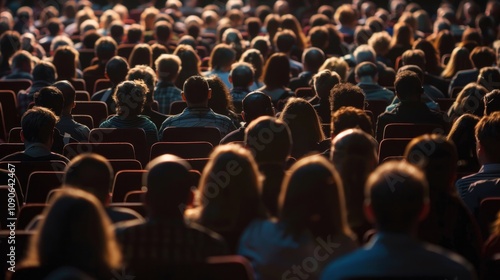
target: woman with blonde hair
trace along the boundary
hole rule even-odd
[[[21,266],[27,269],[15,272],[16,279],[26,279],[41,278],[43,274],[47,275],[54,270],[63,267],[73,267],[97,279],[109,279],[113,277],[112,270],[120,268],[121,262],[121,255],[115,239],[114,229],[101,204],[95,196],[81,190],[68,187],[63,187],[56,195],[52,201],[51,206],[46,208],[43,215],[45,217],[39,225],[37,231],[31,240],[27,255]],[[26,273],[27,278],[23,277],[21,273]]]
[[[293,266],[302,264],[308,257],[318,255],[321,250],[322,261],[317,260],[318,268],[310,272],[308,279],[318,279],[324,265],[337,258],[356,249],[356,240],[348,225],[344,197],[341,180],[331,163],[322,156],[316,155],[301,159],[291,167],[284,178],[279,199],[279,214],[277,220],[262,220],[251,223],[242,236],[237,254],[247,257],[251,261],[255,271],[256,279],[281,279]],[[330,251],[320,245],[327,241],[338,245]]]
[[[445,79],[452,79],[458,71],[465,70],[473,68],[472,63],[470,59],[470,54],[468,50],[464,47],[456,47],[452,52],[449,60],[441,74],[441,77]]]
[[[394,25],[394,32],[388,53],[384,56],[391,61],[391,65],[387,65],[393,67],[394,67],[397,59],[399,57],[407,50],[411,50],[414,38],[414,32],[411,26],[403,22],[399,22]]]
[[[203,171],[200,181],[196,199],[199,207],[192,210],[186,215],[205,227],[222,235],[228,244],[231,252],[235,252],[241,234],[248,225],[255,220],[266,219],[267,215],[265,208],[261,200],[260,193],[262,185],[262,179],[257,166],[250,151],[236,144],[228,144],[216,147]]]
[[[343,82],[345,82],[347,78],[347,74],[349,67],[347,62],[341,58],[335,57],[331,57],[327,59],[326,59],[322,66],[319,68],[318,72],[320,72],[324,70],[329,70],[338,74]]]

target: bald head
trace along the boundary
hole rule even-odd
[[[248,123],[261,116],[274,116],[274,109],[270,97],[262,92],[258,91],[253,91],[246,96],[243,100],[243,110],[242,115],[244,115],[245,121]]]
[[[302,56],[302,60],[305,70],[308,71],[315,73],[319,71],[318,70],[324,62],[326,58],[324,53],[321,49],[314,47],[312,47],[305,50]]]

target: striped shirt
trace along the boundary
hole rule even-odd
[[[166,119],[163,123],[159,131],[159,138],[161,139],[164,130],[168,127],[203,127],[208,126],[215,127],[219,129],[222,137],[223,137],[230,132],[236,129],[232,121],[229,117],[215,113],[213,110],[207,107],[199,108],[191,108],[187,107],[182,113],[172,116]]]
[[[181,101],[182,99],[181,90],[175,86],[175,84],[171,82],[162,82],[164,81],[158,83],[155,89],[154,94],[154,100],[158,101],[159,107],[159,111],[163,114],[169,114],[171,102],[172,103],[175,101]]]
[[[467,195],[468,190],[470,185],[478,181],[483,180],[495,179],[500,178],[500,164],[484,164],[481,168],[477,173],[464,177],[458,180],[455,185],[460,196],[462,198]]]

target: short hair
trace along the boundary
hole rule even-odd
[[[367,44],[369,39],[372,35],[373,33],[371,29],[367,26],[357,26],[354,33],[354,41],[359,45],[363,44]]]
[[[56,87],[52,86],[48,86],[41,89],[35,93],[34,98],[35,106],[39,106],[47,108],[54,112],[55,116],[60,116],[62,112],[64,102],[64,98],[62,92]]]
[[[21,125],[23,134],[25,141],[32,143],[46,143],[52,136],[54,132],[55,125],[58,120],[57,116],[50,110],[43,107],[36,106],[31,109],[27,110],[23,115],[21,119]]]
[[[250,123],[245,130],[245,144],[252,152],[256,161],[258,164],[269,163],[284,163],[290,155],[292,144],[291,132],[287,124],[283,120],[268,116],[261,116]]]
[[[222,68],[229,66],[235,61],[236,57],[236,52],[229,45],[225,44],[218,44],[212,51],[209,62],[210,68],[213,70],[219,70]]]
[[[147,87],[146,96],[146,103],[153,102],[153,98],[154,88],[156,84],[156,74],[152,68],[148,66],[144,65],[138,65],[131,69],[130,69],[126,77],[126,80],[132,81],[133,80],[142,80],[146,86]]]
[[[72,84],[68,81],[67,80],[63,80],[57,82],[53,84],[53,86],[60,90],[64,98],[63,109],[73,105],[75,101],[76,93],[75,89]]]
[[[489,93],[484,96],[484,104],[485,108],[484,115],[489,115],[494,112],[499,111],[500,111],[500,91],[499,89],[495,89]]]
[[[302,61],[309,71],[316,73],[323,63],[324,63],[325,59],[325,55],[323,51],[319,48],[315,47],[311,47],[306,49],[305,49],[302,56]]]
[[[188,104],[197,104],[208,101],[208,95],[210,90],[211,90],[207,81],[204,77],[200,76],[192,76],[186,80],[183,86],[183,93],[186,100]]]
[[[412,98],[419,98],[423,91],[422,84],[420,79],[417,74],[411,71],[404,70],[402,71],[398,71],[395,81],[394,85],[395,85],[396,94],[401,101],[405,101]]]
[[[483,47],[479,46],[474,48],[470,54],[470,58],[474,67],[478,69],[480,69],[484,67],[492,66],[495,62],[496,60],[496,56],[494,50],[488,47]]]
[[[296,44],[297,40],[296,36],[293,32],[293,31],[286,29],[277,32],[274,37],[274,43],[277,48],[279,52],[287,53],[290,52],[294,45]]]
[[[51,18],[47,21],[46,26],[48,31],[51,36],[55,36],[58,35],[61,30],[61,22],[59,18],[55,17],[53,18]]]
[[[357,65],[355,69],[355,76],[359,77],[359,78],[368,76],[372,78],[373,78],[378,74],[378,70],[377,65],[371,62],[366,61]]]
[[[108,77],[113,85],[116,85],[125,80],[125,78],[129,70],[129,65],[127,61],[123,58],[119,56],[114,56],[107,62],[105,71]]]
[[[357,20],[357,16],[356,13],[350,4],[344,4],[337,8],[335,12],[334,17],[336,23],[342,25],[351,25]]]
[[[106,61],[112,58],[112,57],[116,55],[117,45],[113,38],[109,36],[105,36],[98,39],[95,44],[95,51],[96,55],[100,61]]]
[[[274,116],[274,110],[271,98],[263,92],[257,91],[253,91],[246,95],[242,102],[242,110],[245,116],[245,121],[249,124],[255,119],[261,116]]]
[[[330,96],[330,107],[332,112],[334,112],[341,108],[341,107],[350,106],[363,110],[364,110],[365,106],[365,96],[361,88],[358,87],[349,83],[341,83],[334,86],[331,91]]]
[[[385,31],[381,31],[374,34],[368,40],[368,45],[372,47],[376,53],[376,54],[380,56],[382,55],[386,55],[389,50],[390,46],[391,38],[389,34]]]
[[[143,34],[142,27],[138,24],[132,24],[127,31],[127,41],[130,43],[137,43],[141,41]]]
[[[24,68],[22,67],[28,65],[31,67],[28,69],[31,69],[33,64],[33,59],[32,55],[28,52],[24,50],[19,50],[13,54],[10,60],[11,68],[12,69],[17,69]]]
[[[408,232],[417,222],[424,205],[428,203],[428,185],[424,173],[414,166],[403,161],[390,161],[379,166],[368,178],[366,185],[365,200],[371,205],[376,221],[377,226],[380,231],[395,232]]]
[[[109,196],[112,191],[112,187],[114,175],[113,168],[105,157],[97,154],[87,153],[79,155],[72,159],[66,167],[64,173],[63,184],[69,186],[84,190],[96,196],[99,201],[104,205],[108,202]]]
[[[327,47],[328,46],[329,38],[329,33],[327,28],[323,26],[315,26],[310,29],[308,36],[310,42],[312,47],[322,48],[323,49]]]
[[[169,22],[165,21],[159,21],[161,22],[156,22],[154,26],[154,34],[159,41],[166,41],[170,38],[172,30],[172,26]]]
[[[336,72],[326,69],[319,72],[313,76],[312,81],[313,86],[315,91],[322,100],[328,100],[332,88],[337,84],[341,83],[341,77]]]
[[[113,95],[113,99],[116,104],[116,111],[118,115],[122,115],[129,114],[139,115],[142,111],[144,104],[146,100],[146,93],[148,90],[146,84],[141,80],[136,80],[134,81],[125,81],[121,83],[117,86]]]
[[[57,72],[55,66],[50,62],[44,61],[40,61],[33,69],[32,73],[34,82],[35,81],[46,81],[50,83],[52,83],[56,81],[57,76]]]
[[[364,61],[376,62],[376,53],[374,49],[370,46],[366,44],[357,47],[353,53],[354,58],[357,64],[358,64]]]
[[[251,64],[244,62],[240,62],[233,64],[229,75],[231,76],[232,80],[233,87],[248,87],[254,80],[254,72],[253,67]]]
[[[173,81],[177,76],[180,71],[181,71],[182,67],[181,68],[182,63],[179,57],[175,55],[167,54],[162,54],[156,59],[155,64],[157,74],[159,79]]]
[[[332,113],[331,122],[331,135],[338,135],[343,131],[349,129],[358,128],[370,135],[374,136],[373,126],[372,121],[369,115],[367,115],[365,111],[354,107],[346,106],[348,107],[343,107]]]
[[[0,53],[2,53],[2,58],[4,59],[8,59],[17,51],[21,49],[21,46],[20,35],[17,31],[13,31],[9,30],[4,32],[4,33],[0,35]]]
[[[483,116],[475,128],[475,134],[477,141],[481,146],[484,150],[485,154],[489,161],[496,163],[500,163],[500,145],[497,143],[500,143],[500,112],[493,112],[491,115]]]
[[[415,65],[419,67],[423,72],[426,68],[426,64],[425,55],[423,51],[419,49],[414,49],[412,50],[408,50],[403,53],[401,58],[403,63],[403,65]]]

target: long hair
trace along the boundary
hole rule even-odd
[[[240,62],[245,62],[249,63],[253,66],[254,70],[254,81],[260,81],[261,79],[262,74],[264,65],[264,60],[263,56],[258,49],[247,49],[242,55],[240,59]]]
[[[441,65],[440,59],[440,55],[431,42],[426,40],[427,39],[421,39],[416,41],[413,45],[413,49],[416,50],[421,50],[424,52],[425,58],[425,70],[430,73],[436,75],[440,75],[442,70]]]
[[[175,82],[176,87],[182,89],[185,81],[192,76],[201,76],[200,65],[201,67],[201,61],[199,57],[195,51],[191,46],[182,44],[178,45],[173,54],[178,56],[181,60],[182,64],[181,65],[181,70],[178,75]]]
[[[76,68],[79,54],[75,49],[69,46],[62,46],[57,49],[54,54],[52,62],[55,67],[56,67],[57,75],[58,80],[71,80],[76,78]]]
[[[281,88],[287,86],[290,80],[290,64],[288,58],[285,54],[281,53],[275,53],[268,58],[264,67],[263,76],[263,81],[266,86],[271,89]]]
[[[403,22],[399,22],[394,25],[394,32],[390,46],[391,48],[397,45],[401,45],[406,47],[411,48],[411,47],[413,43],[413,34],[414,34],[413,30],[411,26]]]
[[[145,65],[151,67],[152,65],[152,51],[151,47],[147,44],[137,44],[133,49],[130,55],[128,60],[130,68],[132,68],[138,65]]]
[[[307,38],[304,33],[297,18],[294,16],[290,14],[286,14],[282,16],[281,17],[281,27],[284,29],[292,30],[296,37],[297,47],[300,51],[303,51],[307,46]]]
[[[306,230],[310,231],[314,236],[325,238],[330,235],[342,235],[353,236],[347,223],[345,203],[341,180],[330,162],[329,162],[322,156],[316,155],[301,159],[293,165],[283,180],[281,192],[279,199],[279,220],[283,223],[286,233],[291,235],[297,237]]]
[[[453,78],[458,71],[474,68],[470,59],[470,53],[466,48],[462,47],[456,47],[452,52],[449,61],[441,74],[441,78],[449,79]]]
[[[234,107],[231,94],[230,94],[229,90],[222,80],[217,76],[213,75],[206,79],[209,84],[210,88],[212,89],[212,93],[211,97],[208,102],[209,107],[216,113],[224,115],[228,115],[228,110],[234,111]]]
[[[115,239],[114,230],[111,223],[100,202],[92,195],[81,190],[69,187],[65,187],[58,192],[52,201],[51,206],[46,208],[43,214],[45,218],[39,225],[37,231],[30,241],[30,246],[23,266],[36,266],[54,268],[72,266],[90,275],[103,277],[110,274],[111,270],[119,267],[121,260],[120,252]]]

